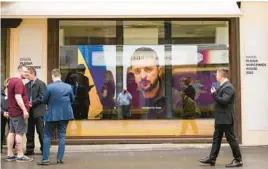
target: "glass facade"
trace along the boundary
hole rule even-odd
[[[229,34],[227,21],[195,21],[135,20],[128,21],[104,20],[63,20],[59,22],[60,66],[63,76],[63,80],[71,85],[76,98],[73,107],[75,119],[68,125],[67,136],[153,136],[157,135],[178,136],[212,136],[214,124],[213,117],[213,100],[210,94],[211,85],[216,85],[215,71],[220,67],[229,68]]]
[[[7,63],[7,53],[8,47],[7,49],[8,41],[8,29],[6,28],[1,28],[1,83],[2,85],[4,81],[7,77],[6,78],[6,73],[9,72],[9,68],[6,65],[9,65],[5,63]]]

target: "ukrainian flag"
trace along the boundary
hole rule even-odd
[[[94,119],[102,110],[102,105],[100,99],[100,94],[102,87],[104,83],[104,74],[107,68],[106,69],[106,64],[104,63],[100,65],[94,65],[93,62],[94,56],[95,58],[94,52],[104,52],[104,48],[103,45],[79,45],[78,48],[78,64],[84,64],[86,68],[85,75],[86,76],[88,77],[90,86],[91,85],[96,85],[90,90],[89,94],[90,100],[90,106],[88,114],[88,118],[90,119]],[[105,62],[105,59],[102,60]]]

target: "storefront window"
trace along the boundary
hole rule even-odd
[[[6,74],[7,70],[6,63],[5,65],[7,58],[6,60],[7,56],[7,51],[8,35],[8,29],[4,28],[1,28],[1,64],[2,62],[1,67],[1,83],[2,85],[5,79],[6,79]]]
[[[116,21],[60,21],[60,66],[65,82],[73,86],[74,93],[76,97],[73,107],[74,115],[76,120],[97,119],[101,118],[101,114],[106,105],[102,106],[102,102],[109,102],[111,111],[114,109],[115,89],[115,84],[116,52],[115,48],[116,40]],[[109,98],[108,101],[103,101],[104,89]],[[107,94],[106,88],[110,89]],[[105,56],[105,58],[101,57]]]
[[[182,119],[182,129],[180,134],[185,135],[189,134],[188,127],[193,129],[192,131],[195,135],[199,134],[208,135],[212,135],[211,130],[206,130],[209,128],[213,128],[214,108],[213,106],[214,102],[210,90],[213,85],[219,86],[216,80],[215,74],[218,67],[222,67],[228,69],[229,61],[228,36],[229,38],[228,29],[228,22],[222,21],[174,21],[172,24],[172,75],[173,107],[173,115]]]
[[[124,35],[123,58],[123,67],[124,87],[129,91],[132,96],[131,119],[166,119],[167,117],[165,93],[164,73],[165,59],[165,46],[158,43],[164,38],[164,21],[124,21]]]
[[[60,46],[60,66],[65,82],[70,84],[76,97],[73,107],[75,119],[68,127],[67,136],[99,136],[138,135],[196,135],[211,136],[213,131],[213,100],[210,94],[211,85],[216,82],[214,73],[218,67],[228,67],[229,60],[228,43],[228,22],[221,21],[116,21],[65,20],[60,22],[59,42]],[[171,83],[167,81],[167,77],[172,79]],[[189,122],[191,126],[189,130],[188,126]]]

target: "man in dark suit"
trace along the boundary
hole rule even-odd
[[[32,155],[34,154],[35,144],[35,140],[34,142],[35,136],[35,126],[39,137],[39,141],[41,146],[40,149],[42,153],[43,146],[44,128],[44,124],[43,117],[46,111],[46,106],[42,102],[42,100],[46,90],[46,84],[42,81],[36,77],[36,71],[33,67],[29,67],[29,74],[28,79],[30,80],[26,85],[27,92],[28,94],[31,107],[30,109],[28,123],[28,128],[26,136],[27,140],[26,149],[25,155]]]
[[[209,157],[200,160],[200,162],[206,164],[215,165],[216,159],[219,153],[221,145],[222,138],[224,133],[229,144],[232,150],[234,158],[231,163],[226,165],[226,167],[238,167],[243,166],[241,154],[240,150],[239,145],[234,134],[234,106],[235,94],[235,90],[233,86],[227,78],[227,70],[223,69],[219,69],[216,74],[216,78],[220,85],[216,90],[215,87],[211,87],[211,92],[215,101],[215,129],[213,137],[213,142],[211,152]]]
[[[85,73],[86,67],[83,65],[85,64],[79,64],[77,67],[77,77],[78,85],[76,91],[76,102],[78,103],[76,112],[80,114],[78,115],[80,119],[88,119],[88,114],[90,102],[89,96],[89,92],[91,88],[91,87],[89,84],[89,78],[84,75]]]
[[[44,133],[43,154],[42,161],[37,164],[40,165],[49,165],[49,159],[50,149],[51,137],[55,129],[57,128],[58,138],[58,144],[57,163],[62,164],[63,162],[63,158],[65,150],[65,141],[67,125],[69,120],[73,120],[74,118],[72,107],[72,103],[74,100],[74,95],[72,90],[71,85],[65,83],[61,81],[61,74],[59,69],[54,69],[51,74],[52,74],[53,83],[52,83],[47,86],[47,92],[43,98],[43,102],[48,105],[48,110],[44,116],[45,126]]]

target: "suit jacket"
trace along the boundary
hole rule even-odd
[[[47,105],[43,104],[42,100],[44,96],[47,89],[46,84],[42,81],[38,79],[36,79],[33,83],[29,82],[25,85],[26,87],[29,98],[31,97],[32,99],[32,106],[30,109],[29,115],[34,118],[43,117],[46,111],[46,106]]]
[[[73,120],[74,118],[72,107],[71,105],[74,100],[74,95],[71,86],[61,81],[55,81],[47,86],[47,91],[43,99],[43,102],[48,105],[48,110],[45,115],[44,117],[44,121],[48,122],[57,121],[66,121]]]
[[[80,100],[89,100],[89,96],[88,92],[90,91],[89,80],[86,76],[80,73],[77,73],[78,84],[77,95],[77,99]]]
[[[219,87],[213,95],[215,102],[215,124],[233,124],[234,120],[234,106],[235,94],[235,90],[232,84],[228,81],[227,81]]]

